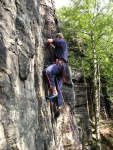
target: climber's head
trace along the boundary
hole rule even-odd
[[[63,38],[63,34],[62,33],[58,33],[54,36],[57,38]]]

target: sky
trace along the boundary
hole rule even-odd
[[[66,5],[68,5],[70,1],[71,0],[53,0],[55,1],[55,5],[56,9],[58,9],[63,6]]]
[[[70,1],[71,0],[53,0],[55,1],[55,5],[56,9],[58,9],[63,6],[65,5],[69,5]],[[101,4],[105,4],[110,1],[108,0],[99,0],[103,3]]]

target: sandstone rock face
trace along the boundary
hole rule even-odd
[[[46,101],[44,95],[48,93],[47,86],[43,78],[42,71],[45,65],[49,64],[52,58],[51,59],[52,52],[47,48],[45,44],[48,37],[57,32],[57,23],[55,13],[54,4],[54,0],[1,0],[0,3],[0,150],[69,150],[67,149],[75,150],[79,149],[80,144],[78,134],[74,137],[73,131],[78,132],[76,124],[72,132],[70,123],[72,119],[70,112],[75,103],[74,89],[71,82],[64,86],[65,91],[64,93],[64,97],[67,97],[67,103],[69,100],[69,106],[65,102],[60,116],[56,121],[54,118],[54,111],[55,101]],[[66,89],[68,90],[66,94]]]

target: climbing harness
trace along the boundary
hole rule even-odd
[[[66,109],[66,104],[63,97],[61,90],[60,91],[62,98],[64,106],[67,116],[68,116],[70,125],[73,132],[75,138],[77,142],[77,146],[79,147],[79,150],[83,150],[82,149],[80,145],[80,142],[77,137],[76,133],[73,126],[71,118],[67,110]],[[51,21],[51,15],[50,17],[51,13],[50,9],[51,9],[49,5],[48,4],[49,10],[48,14],[49,12],[49,20],[48,18],[49,22],[49,26],[50,36],[52,39],[52,34]],[[58,63],[62,65],[64,64],[62,63],[66,63],[62,60],[58,59],[56,59],[56,64],[58,64]],[[52,52],[52,48],[55,48],[53,44],[52,43],[50,44],[51,50]],[[66,80],[66,78],[64,76],[64,68],[63,71],[63,78],[65,82]],[[57,77],[56,79],[58,87],[59,88],[60,88],[58,82]],[[50,5],[51,1],[51,0],[49,0],[48,2]],[[52,55],[52,64],[53,62],[53,53]]]

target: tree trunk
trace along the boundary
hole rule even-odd
[[[96,133],[96,137],[97,143],[96,141],[97,147],[98,148],[96,149],[101,150],[100,136],[99,125],[99,121],[100,111],[99,102],[100,92],[99,94],[100,88],[99,90],[100,86],[98,86],[99,81],[98,83],[99,76],[97,75],[99,75],[98,72],[98,64],[97,60],[96,51],[94,44],[94,38],[92,34],[92,44],[93,54],[94,68],[94,97],[95,111],[95,125]]]

